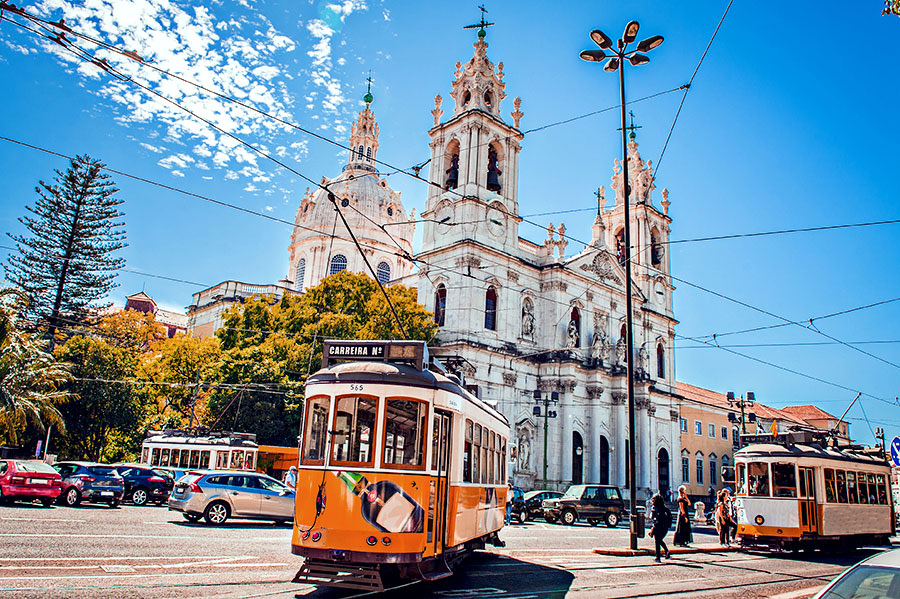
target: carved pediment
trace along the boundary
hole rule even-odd
[[[621,269],[607,252],[601,251],[595,254],[593,260],[588,264],[581,264],[580,270],[592,273],[602,281],[610,281],[618,285],[623,285],[623,278]]]

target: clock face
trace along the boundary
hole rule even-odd
[[[506,226],[506,216],[502,211],[495,207],[488,208],[487,217],[487,226],[491,234],[498,237],[504,234]]]
[[[448,202],[445,202],[436,209],[435,213],[436,227],[438,234],[445,234],[449,232],[453,224],[455,212],[452,204]]]

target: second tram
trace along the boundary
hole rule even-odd
[[[872,544],[886,544],[894,531],[894,510],[891,499],[890,468],[884,459],[857,451],[832,448],[804,433],[788,433],[744,447],[735,453],[736,501],[738,520],[738,539],[742,547],[793,550],[803,548],[849,548]]]
[[[506,498],[508,422],[500,413],[465,390],[456,377],[429,370],[425,342],[395,341],[325,341],[322,368],[307,380],[292,550],[307,559],[294,581],[349,588],[383,590],[385,578],[433,580],[450,574],[453,564],[470,551],[490,544],[503,546],[496,533],[503,527]]]

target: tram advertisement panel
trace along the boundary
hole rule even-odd
[[[361,472],[338,470],[303,470],[298,478],[295,520],[294,545],[311,547],[324,546],[338,542],[347,550],[370,551],[377,550],[365,541],[372,535],[391,534],[390,552],[413,552],[422,550],[422,540],[417,533],[425,532],[425,506],[429,505],[429,490],[428,477],[420,474],[410,475],[393,473]],[[302,534],[307,531],[321,533],[317,536]]]

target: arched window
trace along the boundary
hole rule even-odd
[[[297,263],[295,281],[295,286],[297,290],[302,290],[304,282],[305,274],[306,263],[305,258],[301,258]]]
[[[371,163],[372,157],[372,148],[367,146],[366,151],[366,160]]]
[[[659,241],[657,232],[655,229],[651,231],[651,265],[658,268],[662,262],[663,252],[663,248]]]
[[[615,236],[615,247],[616,255],[620,264],[624,266],[626,261],[626,254],[624,234],[624,228],[618,231]]]
[[[717,459],[715,454],[711,454],[709,458],[709,480],[711,486],[716,487],[718,483],[717,476]]]
[[[577,307],[573,307],[571,313],[567,333],[569,347],[580,347],[580,313]]]
[[[467,106],[471,99],[471,95],[470,91],[467,90],[464,95],[463,98],[463,106]]]
[[[486,91],[483,96],[484,102],[487,107],[492,107],[492,96],[490,92]]]
[[[377,278],[380,283],[384,285],[388,283],[391,279],[391,267],[387,262],[383,261],[378,264],[376,271],[377,271]]]
[[[682,482],[688,484],[690,483],[690,464],[689,453],[687,450],[683,450],[681,456],[681,468]]]
[[[344,255],[340,254],[336,254],[331,260],[330,264],[329,275],[333,275],[342,271],[346,270],[348,264],[347,259]]]
[[[658,378],[665,378],[665,352],[664,347],[662,343],[658,343],[656,350],[657,358],[657,374]]]
[[[364,149],[363,145],[359,145],[357,153],[357,158],[361,161],[364,155]]]
[[[496,330],[497,297],[497,293],[494,287],[489,287],[485,296],[485,305],[484,328],[490,330]]]
[[[704,466],[703,453],[698,451],[695,455],[696,471],[696,484],[703,484],[704,478]]]
[[[627,328],[625,323],[624,322],[621,326],[620,331],[620,336],[621,340],[626,338]]]
[[[669,454],[666,448],[660,448],[657,458],[658,488],[659,492],[664,496],[666,495],[666,490],[670,489],[669,459]]]
[[[435,322],[440,326],[443,326],[445,322],[446,302],[446,297],[447,293],[446,288],[442,283],[437,288],[435,292],[434,317]]]

